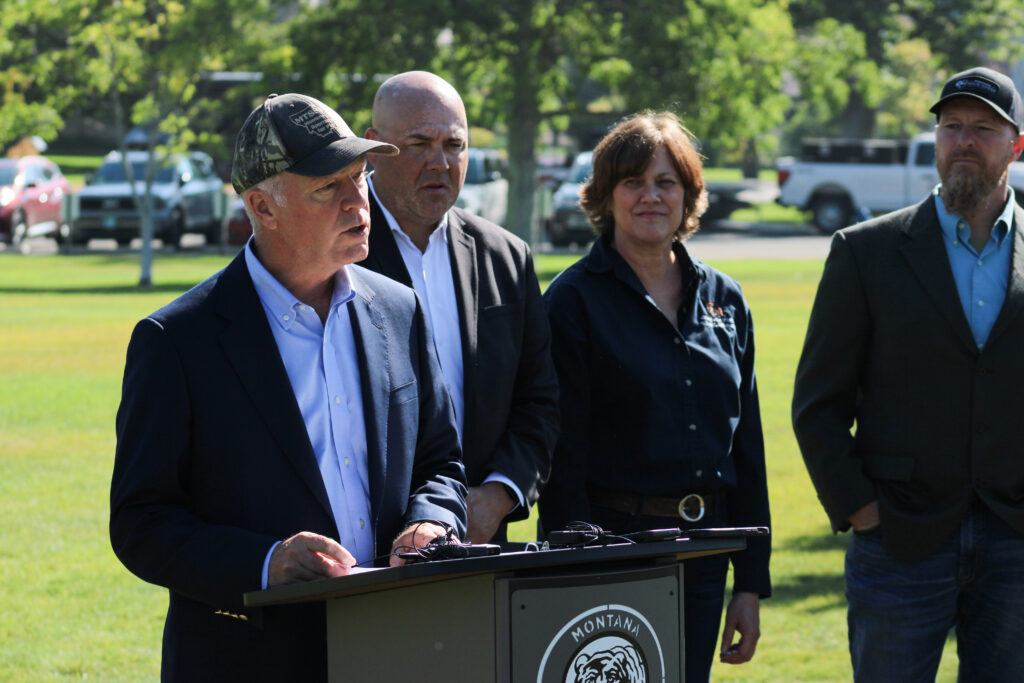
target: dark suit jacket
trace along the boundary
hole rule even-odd
[[[933,197],[920,204],[836,233],[818,290],[797,375],[793,403],[794,429],[814,485],[836,531],[849,528],[847,517],[872,500],[879,500],[884,545],[894,557],[909,561],[926,557],[949,537],[976,498],[1019,531],[1024,532],[1024,423],[1019,410],[1024,373],[1024,210],[1016,206],[1012,236],[1012,261],[1006,299],[982,352],[978,351],[960,302],[939,226]]]
[[[550,333],[528,245],[498,226],[457,208],[449,211],[448,242],[459,314],[463,356],[465,413],[462,443],[468,483],[476,487],[494,470],[510,478],[520,489],[529,505],[535,502],[550,470],[551,457],[558,430],[557,380],[550,356]],[[375,198],[371,195],[371,226],[369,256],[361,265],[409,286],[413,284],[387,222]],[[528,516],[528,509],[518,506],[509,519],[522,519]]]
[[[242,593],[260,589],[263,562],[273,543],[303,530],[339,538],[306,428],[266,317],[241,254],[222,271],[136,325],[128,350],[121,403],[117,417],[117,449],[111,488],[110,532],[113,548],[125,566],[142,579],[171,589],[164,635],[162,677],[175,680],[319,680],[326,677],[325,614],[320,604],[254,610],[242,608]],[[357,347],[366,422],[372,520],[377,555],[386,555],[396,534],[410,521],[430,519],[465,529],[464,476],[451,409],[419,301],[411,290],[358,267],[348,268],[355,298],[348,303]]]

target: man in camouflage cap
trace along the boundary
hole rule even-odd
[[[254,225],[253,237],[229,266],[137,325],[129,345],[121,403],[116,422],[118,442],[111,491],[110,534],[115,553],[134,574],[171,591],[164,635],[162,677],[171,680],[322,680],[326,678],[326,628],[323,603],[258,609],[244,607],[243,594],[283,584],[345,575],[354,564],[399,564],[395,548],[423,544],[447,532],[466,533],[465,478],[451,406],[419,300],[412,290],[353,264],[366,257],[369,215],[365,174],[366,154],[397,154],[393,146],[356,137],[338,114],[314,98],[291,94],[270,97],[250,114],[238,136],[231,178]]]

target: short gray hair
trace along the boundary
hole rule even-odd
[[[243,194],[243,198],[255,190],[260,190],[269,194],[277,205],[282,206],[287,206],[287,200],[284,193],[282,173],[277,174],[265,179],[248,189]],[[251,225],[255,228],[257,221],[254,214],[247,203],[243,203],[244,209],[250,221]]]

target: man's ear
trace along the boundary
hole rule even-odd
[[[375,128],[371,127],[366,129],[366,131],[363,137],[370,140],[377,141],[383,140],[382,139],[378,131]]]
[[[1014,141],[1013,146],[1014,151],[1015,155],[1014,160],[1019,159],[1021,155],[1024,150],[1024,133],[1022,133],[1017,135]]]
[[[269,193],[257,188],[250,191],[244,195],[243,200],[246,206],[261,224],[263,226],[269,229],[275,229],[277,225],[275,210],[276,206]]]

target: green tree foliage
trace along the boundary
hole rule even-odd
[[[845,0],[841,4],[825,0],[792,0],[789,10],[801,41],[795,70],[800,89],[793,111],[794,131],[812,130],[817,134],[838,134],[847,136],[906,135],[917,131],[931,122],[927,110],[942,82],[952,73],[981,64],[1005,68],[1013,60],[1024,56],[1024,13],[1019,0]],[[824,88],[834,95],[844,90],[848,94],[837,112],[833,98],[817,99]],[[815,55],[824,55],[827,73],[823,75],[814,69]],[[827,66],[841,62],[845,53],[846,71],[840,74]]]
[[[196,96],[203,74],[233,68],[257,69],[261,63],[287,62],[291,50],[262,42],[272,35],[268,3],[249,0],[191,0],[185,3],[172,0],[97,0],[89,9],[86,23],[72,39],[79,58],[80,87],[108,100],[120,140],[133,125],[147,130],[149,155],[144,178],[144,189],[137,191],[133,183],[133,194],[140,213],[143,244],[139,285],[151,285],[153,221],[151,185],[162,159],[170,152],[181,151],[208,138],[214,123],[211,113],[216,104]],[[169,136],[170,143],[157,145],[161,133]],[[128,178],[132,177],[131,166],[125,161]]]
[[[794,33],[783,2],[749,2],[745,0],[688,0],[674,3],[634,0],[624,13],[618,53],[632,67],[620,74],[614,85],[625,95],[628,109],[667,108],[676,110],[709,150],[733,150],[733,157],[720,153],[718,161],[733,160],[744,153],[749,161],[756,160],[758,151],[773,152],[774,136],[766,134],[781,123],[790,100],[782,91],[782,77],[794,53]]]
[[[61,114],[73,100],[77,89],[75,62],[68,45],[81,26],[86,9],[81,0],[5,0],[0,11],[0,151],[24,136],[33,134],[52,141],[63,126]]]

